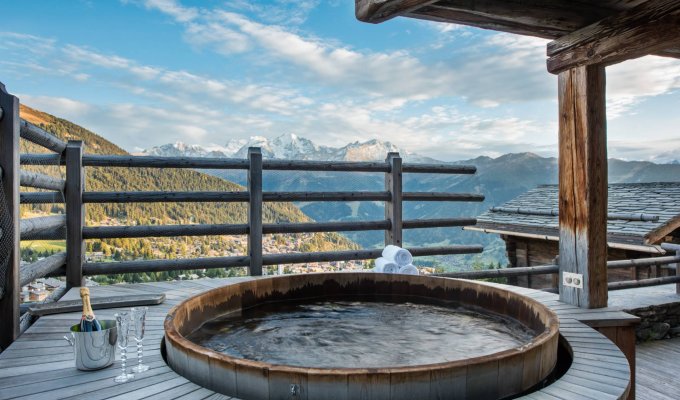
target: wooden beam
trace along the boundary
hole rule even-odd
[[[21,267],[20,280],[21,287],[22,286],[26,285],[36,279],[42,278],[56,271],[65,265],[66,261],[66,252],[60,252],[27,265]]]
[[[6,270],[4,277],[0,276],[0,348],[5,349],[20,335],[20,319],[19,298],[20,293],[19,278],[20,272],[19,265],[20,261],[19,234],[19,135],[20,128],[19,100],[15,97],[6,92],[4,84],[0,83],[0,109],[2,109],[2,118],[0,118],[0,167],[3,172],[0,182],[0,207],[7,209],[0,209],[0,229],[3,235],[0,247],[0,267]]]
[[[85,210],[82,198],[85,185],[85,175],[82,162],[83,152],[83,141],[69,141],[65,150],[66,168],[65,206],[66,210],[67,222],[66,251],[67,255],[66,266],[66,282],[68,287],[73,287],[82,286],[83,280],[83,264],[85,260],[85,243],[83,237],[83,229],[85,218]]]
[[[607,307],[607,246],[606,242],[607,212],[607,165],[605,101],[605,71],[603,66],[583,66],[560,73],[558,81],[559,113],[559,209],[560,239],[559,243],[560,287],[560,299],[564,302],[586,308]],[[583,289],[564,286],[562,276],[564,272],[582,274]]]
[[[20,185],[26,187],[30,187],[51,190],[60,191],[64,191],[65,182],[64,180],[40,173],[21,170],[20,173]]]
[[[55,216],[50,216],[30,218],[20,220],[20,239],[24,240],[28,240],[33,236],[46,231],[51,231],[62,228],[66,225],[66,215],[57,215]]]
[[[665,49],[680,44],[680,2],[676,0],[649,0],[637,6],[609,17],[564,36],[549,43],[547,47],[547,54],[549,58],[547,62],[548,71],[552,73],[558,73],[573,67],[596,64],[605,66],[663,51]]]
[[[25,139],[55,152],[56,153],[61,154],[65,149],[67,144],[63,141],[52,134],[22,119],[20,130],[20,136]]]
[[[657,244],[663,241],[666,236],[667,236],[680,227],[680,215],[677,215],[669,220],[661,226],[649,232],[645,236],[645,244]]]
[[[64,197],[63,193],[59,192],[20,192],[20,204],[49,204],[64,203]]]
[[[514,24],[518,27],[532,27],[531,29],[560,36],[573,31],[610,15],[612,10],[595,4],[580,3],[576,7],[572,2],[558,1],[533,0],[441,0],[432,5],[436,9],[453,11],[495,20],[499,23],[503,23],[510,27]]]
[[[244,235],[248,234],[248,224],[192,224],[188,225],[149,225],[127,226],[107,226],[83,227],[83,238],[88,239],[117,238],[165,237],[193,236],[214,235]]]
[[[364,22],[379,23],[420,8],[429,4],[434,3],[439,0],[355,0],[355,13],[357,19]]]
[[[133,167],[156,168],[198,168],[221,169],[247,169],[248,165],[247,160],[209,157],[177,157],[171,156],[167,157],[153,156],[104,155],[87,154],[83,156],[83,166],[106,167],[122,167],[126,168]]]
[[[443,22],[452,23],[503,32],[546,38],[554,38],[566,33],[566,32],[552,28],[538,28],[533,25],[518,22],[514,22],[474,13],[431,6],[427,6],[405,15],[405,16],[413,18],[439,22]]]
[[[331,251],[323,252],[297,253],[273,254],[265,254],[262,261],[264,265],[289,264],[318,262],[341,261],[368,259],[380,257],[383,249],[362,249],[358,250]],[[478,245],[455,245],[451,246],[423,247],[408,248],[414,257],[436,255],[461,254],[474,254],[483,252],[483,247]]]
[[[164,259],[142,260],[114,262],[89,262],[84,264],[83,269],[83,273],[88,276],[96,275],[117,274],[140,272],[156,272],[185,270],[209,268],[221,268],[244,267],[249,266],[249,257],[245,256],[229,256],[225,257],[212,257],[185,259]]]

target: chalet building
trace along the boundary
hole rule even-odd
[[[624,260],[664,255],[659,243],[680,243],[680,183],[634,183],[630,184],[610,184],[608,188],[608,204],[607,227],[608,260]],[[542,185],[498,207],[494,207],[479,216],[477,225],[466,229],[498,234],[505,241],[510,267],[523,267],[552,264],[559,252],[558,205],[558,185]],[[643,268],[637,268],[608,270],[609,282],[670,275],[667,268],[652,266]],[[517,278],[516,284],[534,288],[557,287],[557,274]]]

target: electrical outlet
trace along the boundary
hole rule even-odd
[[[572,287],[576,288],[583,289],[583,275],[581,274],[566,272],[562,272],[563,280],[563,286]]]

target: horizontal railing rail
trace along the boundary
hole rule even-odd
[[[463,271],[451,272],[434,274],[435,276],[464,279],[481,279],[504,278],[539,275],[545,275],[556,274],[560,272],[559,266],[555,264],[547,265],[483,270]],[[680,261],[680,254],[679,255],[622,260],[613,260],[607,262],[607,269],[612,270],[628,268],[640,268],[652,266],[666,266],[670,269],[678,270],[677,265]],[[657,277],[627,281],[613,282],[608,283],[609,290],[617,290],[629,288],[660,285],[672,283],[680,283],[680,276]],[[670,249],[667,244],[661,246]]]
[[[113,262],[88,262],[84,264],[82,272],[86,275],[117,274],[140,272],[157,272],[198,269],[244,267],[250,265],[250,256],[230,256],[228,257],[210,257],[164,260],[144,260]],[[294,264],[374,259],[381,256],[382,249],[364,249],[362,250],[353,250],[318,252],[267,254],[262,254],[262,265]],[[482,253],[483,246],[474,245],[466,246],[459,246],[423,247],[417,247],[409,249],[414,256],[449,255]]]
[[[83,227],[83,238],[88,239],[123,238],[162,237],[197,236],[224,235],[245,235],[249,233],[249,226],[245,224],[191,224],[187,225],[151,225],[129,226],[111,226]],[[369,221],[318,222],[308,223],[287,223],[263,224],[263,234],[309,233],[326,232],[341,232],[387,230],[391,228],[391,222],[387,220]],[[451,218],[449,219],[411,220],[403,220],[403,229],[414,229],[444,227],[468,226],[476,224],[476,218]]]
[[[58,191],[63,191],[65,186],[65,180],[57,178],[47,175],[39,173],[20,170],[20,185],[24,187],[30,187],[34,188]]]
[[[21,266],[20,281],[20,285],[24,286],[37,279],[45,277],[62,268],[66,262],[66,252],[60,252],[27,265]]]
[[[608,290],[618,290],[634,288],[643,287],[655,286],[676,283],[676,284],[680,283],[680,276],[669,276],[627,281],[614,282],[608,283]]]
[[[137,156],[118,155],[101,155],[85,154],[83,158],[83,167],[118,167],[215,169],[237,169],[246,170],[250,168],[247,160],[241,159],[198,157]],[[298,160],[263,160],[262,170],[313,171],[353,172],[364,172],[387,173],[391,171],[390,165],[385,162],[314,161]],[[470,165],[403,163],[402,173],[455,174],[476,174],[476,167]],[[21,154],[21,165],[65,165],[65,159],[57,154]]]
[[[250,202],[250,193],[246,191],[235,191],[229,192],[217,191],[171,192],[167,191],[145,192],[85,192],[82,196],[83,203],[131,203],[154,202]],[[325,202],[370,201],[392,201],[392,194],[388,192],[368,192],[348,191],[344,192],[262,192],[262,202],[308,202],[312,201]],[[404,192],[402,195],[403,201],[417,201],[480,202],[484,200],[484,195],[461,193],[417,192]],[[26,193],[25,202],[48,202],[48,196],[44,194],[37,195]]]
[[[20,237],[24,240],[38,240],[35,238],[39,237],[46,232],[52,232],[60,230],[66,226],[66,215],[58,215],[56,216],[50,216],[30,218],[20,220]]]
[[[521,267],[496,269],[465,271],[453,272],[434,274],[435,276],[464,279],[480,279],[503,278],[523,276],[539,275],[559,273],[559,266],[555,265],[545,265],[543,266]]]
[[[64,196],[62,192],[54,192],[21,192],[19,198],[21,204],[53,204],[64,203]]]
[[[66,143],[52,134],[24,120],[21,120],[20,125],[20,137],[33,143],[59,154],[63,152],[66,148]]]
[[[43,166],[54,166],[65,165],[65,162],[61,154],[49,154],[29,153],[25,153],[20,155],[20,165]]]

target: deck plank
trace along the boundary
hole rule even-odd
[[[649,342],[640,344],[636,347],[637,353],[636,363],[637,379],[636,392],[637,398],[642,400],[649,399],[657,399],[661,400],[676,399],[680,396],[680,382],[677,378],[677,369],[680,364],[680,338],[669,339]]]

